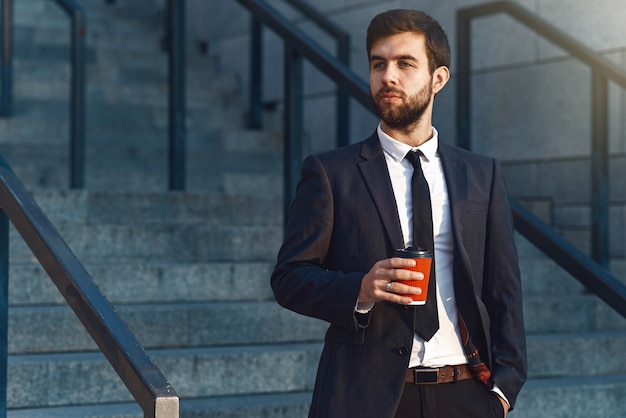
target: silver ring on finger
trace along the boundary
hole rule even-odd
[[[388,292],[392,292],[391,288],[392,282],[393,281],[388,281],[386,285],[386,291]]]

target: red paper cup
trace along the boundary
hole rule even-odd
[[[426,302],[428,291],[428,287],[432,263],[432,254],[430,251],[419,248],[415,249],[411,247],[405,249],[396,250],[394,256],[402,258],[413,258],[416,262],[416,266],[407,269],[412,271],[421,272],[424,276],[423,280],[398,280],[398,282],[407,285],[421,288],[422,292],[418,295],[414,294],[404,295],[412,298],[413,302],[409,305],[424,305]]]

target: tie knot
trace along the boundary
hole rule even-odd
[[[421,155],[423,155],[421,151],[417,150],[418,151],[410,151],[406,154],[405,159],[409,161],[413,166],[414,167],[421,167],[420,156]]]

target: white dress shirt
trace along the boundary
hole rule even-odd
[[[415,148],[395,140],[384,132],[379,124],[377,130],[378,136],[383,150],[392,184],[403,234],[405,247],[413,245],[412,226],[413,211],[412,207],[411,182],[413,171],[413,165],[404,158],[408,152],[419,150],[423,153],[420,162],[430,190],[432,210],[435,258],[436,287],[440,328],[429,341],[425,341],[415,333],[409,364],[409,368],[420,366],[427,367],[438,367],[449,365],[465,364],[467,361],[461,341],[453,283],[453,243],[450,208],[445,177],[438,153],[438,131],[432,126],[433,136],[423,144]],[[366,312],[372,308],[374,304],[357,304],[357,311]],[[496,384],[491,390],[497,393],[508,403],[507,399]]]
[[[409,366],[441,367],[447,365],[465,364],[467,360],[462,346],[458,324],[456,302],[453,283],[453,242],[450,211],[447,188],[441,163],[438,154],[438,133],[433,126],[433,137],[417,148],[413,148],[388,136],[379,125],[377,131],[386,160],[398,209],[405,247],[413,245],[412,226],[413,211],[412,207],[411,186],[413,167],[409,161],[404,158],[408,152],[419,149],[422,153],[421,163],[424,174],[429,186],[432,206],[435,260],[436,286],[440,328],[430,340],[425,341],[415,334]]]

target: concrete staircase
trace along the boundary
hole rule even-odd
[[[166,58],[160,50],[160,17],[150,10],[139,10],[140,2],[118,0],[114,7],[100,0],[83,1],[88,17],[88,150],[86,191],[67,190],[68,110],[67,19],[51,1],[16,2],[15,118],[0,120],[0,150],[126,322],[180,394],[182,417],[295,418],[306,416],[325,324],[281,310],[273,301],[268,279],[282,235],[281,140],[272,115],[267,115],[270,128],[263,133],[244,130],[242,96],[236,77],[221,73],[211,59],[191,53],[188,72],[189,192],[166,192],[167,133]],[[523,391],[513,417],[626,417],[626,361],[626,323],[519,237],[524,282],[531,379]],[[9,417],[123,418],[144,416],[129,394],[15,232],[11,241],[9,339]]]
[[[557,266],[523,239],[518,237],[518,247],[523,279],[525,319],[528,342],[529,380],[520,395],[516,409],[510,416],[521,418],[550,417],[599,417],[626,417],[626,364],[623,353],[626,348],[626,320],[609,308],[597,296],[588,294],[582,285]]]
[[[160,49],[160,16],[149,10],[140,10],[141,2],[119,1],[112,7],[101,1],[83,1],[88,17],[88,98],[86,191],[68,190],[68,20],[52,1],[35,0],[15,3],[15,117],[0,120],[0,150],[101,288],[182,397],[183,416],[298,416],[306,407],[324,325],[286,312],[273,302],[268,280],[282,234],[281,135],[274,130],[256,132],[244,130],[242,98],[237,77],[218,73],[215,62],[190,50],[188,74],[188,192],[167,192],[167,86],[166,57]],[[144,416],[20,238],[12,231],[10,255],[9,374],[8,404],[10,417],[140,417]]]

